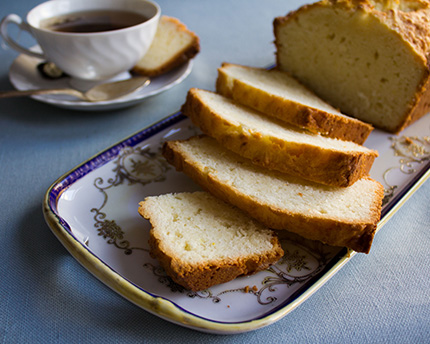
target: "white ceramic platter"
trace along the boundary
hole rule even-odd
[[[64,108],[83,111],[102,111],[119,109],[135,105],[143,101],[147,98],[163,92],[180,83],[190,74],[193,64],[193,60],[190,61],[167,73],[151,79],[151,84],[124,97],[108,101],[94,102],[83,101],[71,96],[65,95],[38,95],[32,96],[33,99],[59,107]],[[42,60],[22,54],[15,59],[10,68],[9,73],[9,79],[13,86],[18,90],[23,90],[53,88],[62,88],[73,87],[76,83],[68,77],[53,80],[44,78],[37,69],[37,66],[44,61]],[[38,47],[33,47],[33,50],[39,50]]]
[[[58,238],[75,258],[99,279],[118,293],[142,308],[164,319],[183,326],[206,332],[230,334],[254,330],[270,324],[280,319],[305,300],[356,254],[352,251],[302,239],[291,235],[282,240],[286,255],[273,267],[252,276],[239,278],[201,292],[191,292],[175,284],[149,255],[147,241],[150,224],[137,214],[138,203],[146,196],[171,192],[192,191],[199,189],[188,177],[174,170],[161,156],[161,147],[165,140],[187,138],[197,133],[197,129],[179,112],[164,120],[129,137],[91,158],[60,178],[48,189],[44,201],[44,213],[47,223]],[[386,190],[381,221],[378,230],[404,202],[430,176],[430,116],[428,115],[404,131],[401,136],[395,136],[376,130],[370,136],[366,145],[380,152],[372,168],[371,176],[382,183]]]

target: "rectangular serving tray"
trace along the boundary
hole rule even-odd
[[[255,275],[236,279],[201,292],[192,292],[174,283],[150,256],[147,240],[150,227],[149,222],[140,217],[137,211],[138,203],[147,196],[175,192],[200,190],[198,186],[183,174],[175,171],[161,156],[161,148],[164,141],[187,138],[199,132],[184,115],[179,112],[132,135],[92,157],[56,180],[47,190],[43,204],[45,219],[52,231],[73,257],[105,284],[124,297],[147,311],[176,324],[205,332],[231,334],[254,330],[271,324],[283,317],[308,298],[353,257],[356,253],[345,248],[333,247],[288,234],[282,239],[285,255],[276,265]],[[382,183],[385,189],[381,221],[378,226],[378,231],[430,175],[430,116],[426,115],[403,132],[401,136],[394,136],[375,129],[366,142],[367,147],[378,150],[379,154],[371,170],[371,177]]]

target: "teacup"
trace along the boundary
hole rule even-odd
[[[25,21],[15,14],[10,14],[1,20],[0,29],[1,36],[11,47],[19,52],[35,57],[52,62],[72,77],[85,80],[103,80],[112,78],[126,71],[130,70],[147,51],[153,40],[157,28],[160,15],[160,7],[154,2],[146,0],[51,0],[35,7],[28,14]],[[20,45],[10,36],[7,30],[8,24],[15,24],[22,30],[28,31],[36,40],[43,53],[35,52]],[[122,22],[106,27],[99,27],[107,23],[107,17],[113,17],[117,21]],[[66,27],[69,23],[75,23],[70,27]]]

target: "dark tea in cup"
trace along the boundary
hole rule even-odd
[[[40,28],[59,32],[76,33],[89,33],[109,31],[122,29],[143,23],[149,19],[140,13],[117,9],[115,10],[94,10],[77,12],[50,18],[43,20],[40,24]]]
[[[49,0],[33,8],[27,15],[25,21],[16,14],[8,14],[0,23],[0,34],[7,44],[19,52],[39,59],[52,62],[59,68],[73,78],[83,80],[107,80],[129,71],[142,58],[149,48],[154,38],[161,12],[159,5],[150,0]],[[38,45],[38,52],[19,44],[10,33],[9,24],[15,24],[19,30],[28,32],[34,37]]]

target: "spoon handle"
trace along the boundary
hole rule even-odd
[[[71,95],[77,97],[81,99],[85,99],[85,97],[82,92],[81,92],[77,90],[66,88],[62,89],[46,89],[26,90],[22,91],[22,90],[0,91],[0,98],[4,98],[21,97],[34,95],[49,94],[66,94]]]

